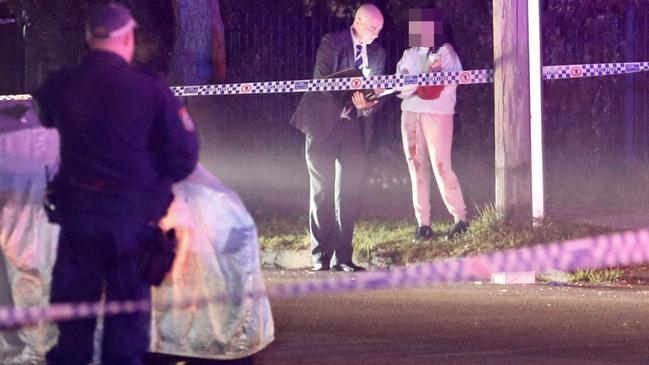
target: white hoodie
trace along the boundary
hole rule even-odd
[[[428,67],[431,63],[431,60],[441,59],[442,65],[442,72],[462,71],[462,67],[461,63],[451,44],[446,43],[435,53],[428,56],[429,47],[413,47],[405,50],[403,56],[397,65],[396,74],[400,75],[405,74],[415,74],[428,73]],[[412,88],[402,91],[399,97],[404,99],[401,104],[401,110],[410,112],[423,113],[446,114],[455,114],[456,92],[457,85],[445,85],[438,99],[428,100],[422,99],[414,93],[416,88]]]

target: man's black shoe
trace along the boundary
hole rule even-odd
[[[468,230],[468,226],[467,222],[463,221],[457,221],[451,228],[448,233],[446,237],[449,240],[456,238],[467,231]]]
[[[354,262],[350,262],[348,263],[344,263],[338,264],[332,267],[331,266],[331,271],[355,272],[359,272],[366,271],[366,269],[353,263]]]
[[[312,268],[313,271],[326,271],[330,270],[329,264],[325,264],[320,262],[315,262]]]
[[[419,241],[429,240],[433,237],[433,233],[431,227],[428,225],[422,225],[424,226],[419,226],[416,230],[414,237],[412,241],[413,244],[418,242]]]

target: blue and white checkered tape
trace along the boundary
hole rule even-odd
[[[0,101],[22,101],[31,100],[32,96],[29,94],[19,94],[17,95],[0,95]]]
[[[451,72],[440,72],[412,75],[387,75],[366,77],[283,81],[197,86],[177,86],[171,88],[177,96],[248,94],[283,93],[322,91],[338,91],[357,90],[375,88],[400,88],[410,85],[430,86],[435,85],[455,85],[493,83],[493,70],[489,69],[472,70]],[[543,67],[543,78],[547,80],[627,74],[644,71],[649,71],[649,62],[638,62],[634,63],[613,63],[547,66]]]
[[[453,72],[443,72],[415,75],[384,75],[380,76],[322,79],[278,81],[247,83],[212,85],[182,86],[175,86],[170,89],[178,96],[215,95],[284,93],[327,91],[337,91],[358,90],[376,88],[397,88],[409,85],[425,85],[471,84],[488,83],[493,82],[492,71],[486,70],[476,70]]]
[[[293,80],[206,85],[174,86],[170,88],[176,96],[268,94],[322,91],[341,91],[377,88],[400,88],[410,85],[430,86],[435,85],[459,85],[493,83],[493,69],[479,69],[453,72],[440,72],[412,75],[388,75],[363,77],[324,79]],[[632,63],[610,63],[543,66],[543,79],[550,80],[615,75],[649,71],[649,62],[636,62]],[[0,101],[15,100],[31,100],[31,95],[0,95]]]
[[[649,71],[649,62],[639,62],[635,63],[620,63],[569,65],[549,66],[543,67],[544,80],[589,77],[627,74],[645,71]]]

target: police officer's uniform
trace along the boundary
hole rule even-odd
[[[138,261],[144,244],[153,231],[150,222],[159,220],[165,213],[172,199],[171,184],[185,178],[195,167],[198,153],[197,140],[190,117],[162,78],[131,66],[117,54],[92,49],[78,67],[52,74],[35,94],[43,125],[56,128],[61,137],[60,154],[61,162],[56,184],[62,218],[57,257],[53,272],[51,302],[98,302],[105,290],[106,301],[150,299],[150,287],[140,276]],[[148,349],[149,312],[105,317],[102,350],[102,364],[139,364],[141,355]],[[60,332],[58,344],[47,354],[48,364],[86,364],[92,359],[95,318],[58,323]],[[129,11],[119,5],[119,11]]]

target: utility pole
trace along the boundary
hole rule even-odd
[[[496,180],[495,203],[497,211],[502,215],[522,221],[530,221],[532,214],[532,164],[531,155],[530,64],[528,22],[528,1],[520,0],[493,0],[494,69],[495,121],[495,174]]]

